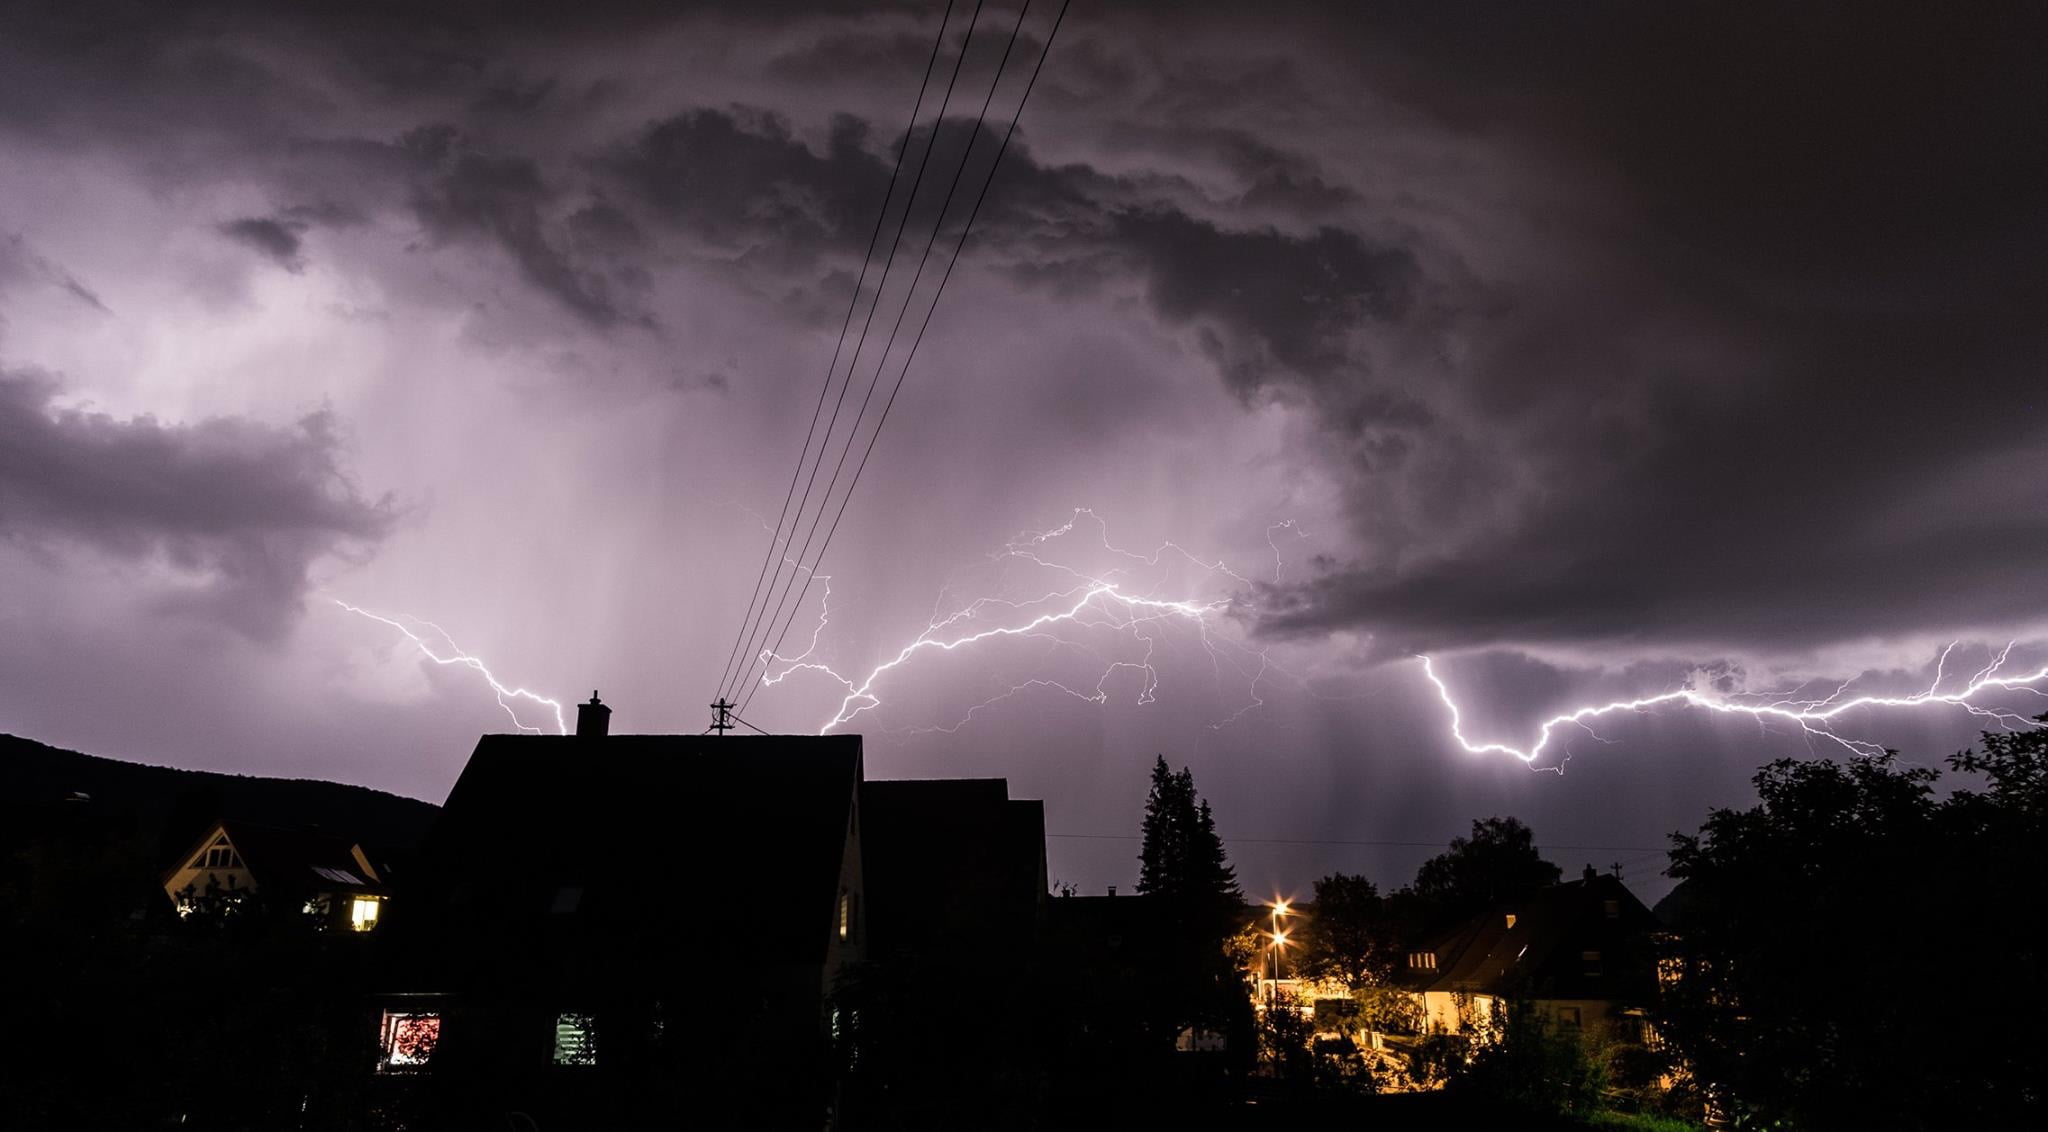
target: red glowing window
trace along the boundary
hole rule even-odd
[[[383,1016],[379,1069],[386,1072],[411,1072],[425,1068],[430,1062],[440,1039],[442,1017],[434,1013],[401,1013],[386,1011]]]

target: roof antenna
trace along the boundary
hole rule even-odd
[[[711,726],[710,730],[717,732],[721,737],[735,726],[732,712],[734,705],[723,697],[719,699],[709,706],[714,710],[714,721]]]

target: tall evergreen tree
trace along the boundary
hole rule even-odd
[[[1199,798],[1189,769],[1173,772],[1161,755],[1155,761],[1143,824],[1138,892],[1203,904],[1234,905],[1242,898],[1207,802]]]

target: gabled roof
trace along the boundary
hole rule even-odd
[[[861,786],[861,836],[870,943],[881,956],[920,953],[950,955],[1029,945],[1034,936],[1038,913],[1046,896],[1043,804],[1037,801],[1010,800],[1005,779],[872,780]]]
[[[354,841],[322,831],[284,828],[230,818],[215,823],[165,872],[164,879],[167,884],[224,834],[259,887],[291,892],[347,891],[373,893],[383,891],[382,879],[356,859]]]
[[[409,922],[394,919],[459,953],[468,940],[513,962],[519,954],[545,954],[563,961],[595,951],[617,961],[676,963],[683,956],[724,954],[767,963],[818,963],[828,948],[849,821],[862,767],[859,736],[566,736],[488,735],[481,738],[423,848]]]
[[[1432,951],[1438,958],[1435,972],[1403,969],[1403,983],[1412,990],[1560,998],[1617,999],[1647,992],[1648,967],[1643,963],[1642,943],[1657,924],[1654,917],[1617,877],[1600,875],[1544,888],[1524,898],[1504,903],[1411,951]],[[1589,963],[1584,954],[1597,951],[1599,958]]]

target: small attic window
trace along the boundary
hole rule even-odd
[[[195,860],[193,867],[211,869],[242,868],[243,863],[226,838],[222,835],[207,849],[199,860]]]
[[[1507,913],[1504,918],[1505,920],[1505,928],[1509,930],[1514,929],[1518,921],[1517,915],[1513,913]]]
[[[1437,966],[1437,955],[1432,951],[1419,951],[1409,954],[1409,968],[1417,970],[1435,970]]]
[[[1621,914],[1621,906],[1618,900],[1610,899],[1603,902],[1604,916],[1609,919],[1619,919]]]

